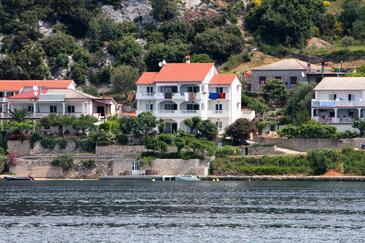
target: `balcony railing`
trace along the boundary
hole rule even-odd
[[[189,93],[188,92],[180,93],[182,92],[174,93],[165,93],[161,92],[149,93],[143,92],[139,92],[136,94],[136,98],[139,99],[158,99],[162,100],[166,99],[171,100],[183,100],[190,101],[199,100],[207,94],[199,93],[193,93],[193,95],[189,95]]]
[[[332,117],[313,117],[314,120],[323,123],[353,123],[353,122],[355,118],[353,117],[342,117],[338,118]],[[360,118],[363,119],[365,118]]]
[[[336,100],[318,100],[312,99],[311,105],[313,106],[311,107],[321,108],[319,107],[328,108],[334,107],[332,108],[339,107],[352,107],[365,106],[365,101],[354,101]]]

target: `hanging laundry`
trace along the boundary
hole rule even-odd
[[[217,100],[219,98],[219,94],[217,93],[209,93],[209,99],[213,100]]]
[[[192,92],[189,92],[189,101],[190,101],[194,102],[196,99],[196,94]]]

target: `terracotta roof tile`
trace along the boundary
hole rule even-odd
[[[39,86],[47,88],[62,89],[67,89],[74,82],[71,80],[0,80],[0,91],[19,91],[23,88],[26,87]]]
[[[232,83],[235,79],[237,77],[236,74],[215,74],[210,82],[211,85],[231,85]]]
[[[155,72],[144,72],[136,82],[137,85],[149,84],[153,84],[156,76],[159,73]]]
[[[155,78],[155,82],[159,83],[160,82],[202,82],[209,72],[215,65],[212,63],[169,63],[164,65],[160,71]]]

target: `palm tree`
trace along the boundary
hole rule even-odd
[[[8,112],[11,120],[18,121],[16,122],[21,122],[28,119],[27,116],[31,113],[25,109],[21,108],[16,108],[13,110],[9,110]]]

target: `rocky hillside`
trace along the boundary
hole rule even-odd
[[[20,1],[0,0],[0,79],[73,79],[88,92],[93,94],[104,93],[115,94],[121,100],[129,98],[123,95],[134,88],[133,82],[143,70],[158,70],[158,63],[163,60],[170,62],[183,62],[185,56],[190,55],[193,62],[205,62],[214,61],[218,64],[227,61],[230,56],[240,54],[245,49],[241,17],[244,15],[248,1],[234,0],[227,1],[215,0],[181,0],[177,1],[163,0],[120,0],[64,1],[58,0],[44,1],[40,0],[28,1]]]

